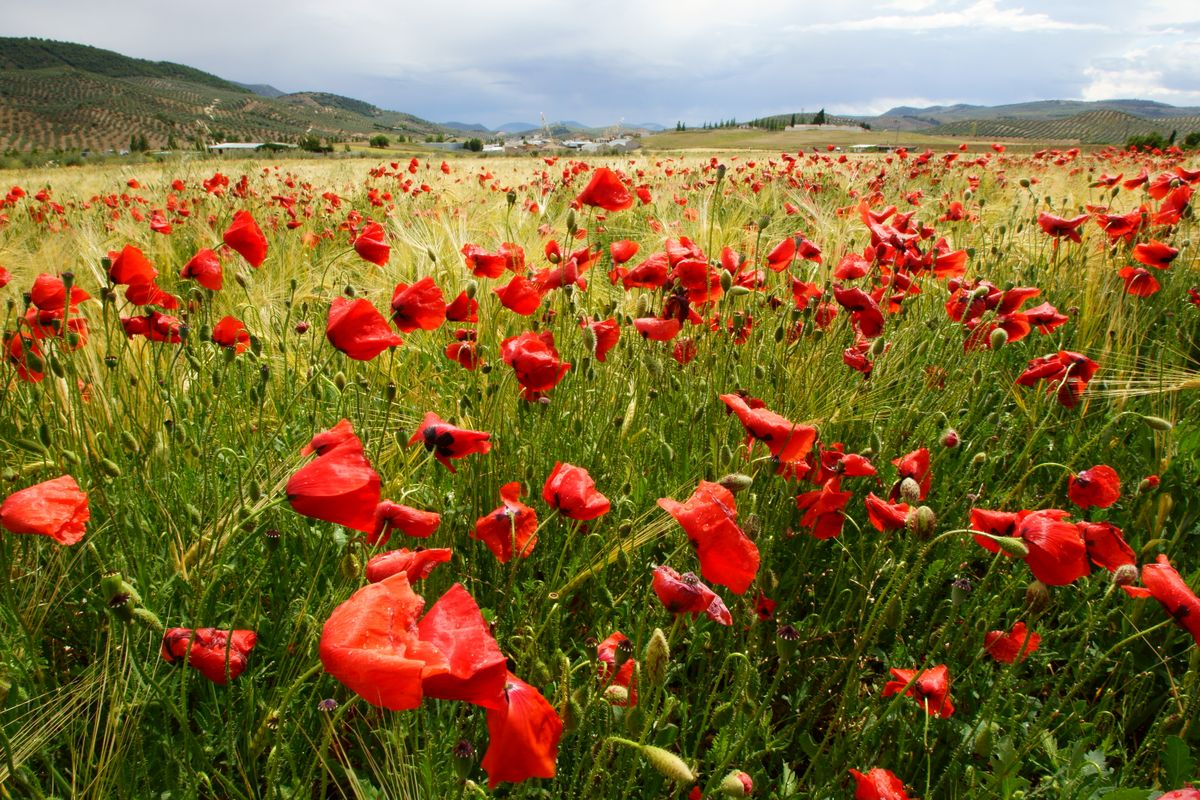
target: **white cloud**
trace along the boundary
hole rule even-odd
[[[923,14],[897,15],[884,15],[859,19],[845,19],[807,26],[806,30],[820,32],[884,31],[910,33],[957,29],[1003,31],[1023,33],[1053,31],[1088,31],[1105,30],[1105,26],[1097,23],[1068,21],[1055,19],[1044,13],[1031,13],[1020,7],[1004,9],[998,6],[998,0],[980,0],[970,6],[960,10],[949,10]]]
[[[1086,100],[1129,98],[1151,99],[1178,105],[1200,105],[1200,38],[1189,40],[1161,42],[1130,49],[1118,56],[1098,59],[1082,71],[1086,81],[1080,96]]]

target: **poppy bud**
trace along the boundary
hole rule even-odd
[[[936,528],[936,514],[927,506],[922,505],[911,512],[906,518],[905,524],[907,530],[918,538],[923,540],[929,538],[934,532]]]
[[[1029,179],[1025,178],[1021,178],[1019,181],[1019,185],[1023,188],[1027,189],[1031,186]]]
[[[1046,584],[1038,580],[1034,580],[1027,588],[1026,593],[1026,606],[1030,613],[1037,614],[1046,608],[1050,601],[1050,591]]]
[[[758,228],[761,230],[766,228],[770,223],[771,219],[770,215],[765,214],[759,217],[758,224]]]
[[[736,494],[750,487],[753,481],[752,477],[741,473],[730,473],[719,479],[717,483],[730,491],[731,493]]]
[[[723,291],[727,293],[731,290],[733,283],[733,278],[732,274],[726,271],[722,271],[719,278],[720,285]]]
[[[310,327],[310,323],[305,321],[301,321],[296,324],[294,328],[295,332],[302,335],[308,331]]]
[[[885,340],[881,338],[877,338],[872,343],[870,350],[872,356],[877,358],[885,352],[887,344]]]
[[[115,478],[120,476],[122,472],[119,466],[114,462],[108,459],[102,459],[100,462],[101,471],[110,477]]]
[[[467,739],[461,739],[454,747],[452,751],[453,757],[453,768],[460,779],[465,779],[470,773],[473,767],[475,752],[473,745]]]
[[[753,788],[752,780],[748,774],[740,770],[735,770],[727,775],[721,782],[718,788],[722,792],[727,796],[735,798],[743,798],[749,796]]]
[[[1145,478],[1140,482],[1137,490],[1139,494],[1144,494],[1158,487],[1161,483],[1161,479],[1156,475],[1152,475]]]
[[[629,693],[626,687],[613,684],[608,686],[604,691],[604,697],[605,701],[612,705],[624,707],[628,705],[629,701]]]
[[[334,384],[339,391],[344,391],[347,384],[347,379],[344,373],[338,370],[333,379]]]
[[[517,197],[516,192],[511,190],[507,192],[506,196],[507,206],[511,207],[515,204]]]
[[[646,647],[644,655],[645,669],[644,673],[647,680],[654,685],[662,685],[665,679],[670,660],[670,652],[669,645],[663,631],[659,628],[655,628]]]
[[[971,462],[971,467],[977,467],[981,466],[987,462],[987,454],[984,452],[978,452],[973,458]]]
[[[972,745],[974,754],[981,758],[986,758],[990,756],[992,751],[994,723],[983,723],[975,732]]]
[[[943,434],[941,438],[941,444],[948,449],[956,448],[960,443],[960,438],[957,432],[953,428],[948,428]]]
[[[1113,572],[1112,579],[1112,583],[1117,586],[1129,586],[1135,583],[1139,576],[1138,568],[1133,564],[1122,564]]]
[[[574,209],[570,209],[566,219],[566,227],[570,236],[573,236],[576,230],[576,221]]]
[[[737,297],[747,295],[749,294],[751,290],[745,286],[735,285],[728,290],[728,295],[731,297]],[[741,326],[739,326],[735,332],[740,332]]]
[[[971,581],[965,577],[961,577],[952,582],[951,587],[951,597],[952,603],[956,606],[960,605],[966,601],[968,594],[972,591],[973,587]]]
[[[1008,333],[1002,328],[996,328],[991,333],[989,337],[989,342],[991,349],[996,350],[1000,349],[1008,342]]]
[[[984,533],[977,533],[976,536],[980,536],[989,540],[998,546],[1000,550],[1009,555],[1020,558],[1024,558],[1028,556],[1030,551],[1028,547],[1022,539],[1014,537],[1004,536],[996,536]]]
[[[1150,428],[1157,431],[1168,432],[1173,429],[1173,423],[1163,418],[1152,416],[1141,416],[1142,421]]]
[[[905,477],[900,484],[899,493],[903,502],[913,505],[920,500],[921,490],[920,484],[916,480],[911,477]]]
[[[649,763],[658,771],[667,778],[681,784],[688,785],[696,782],[696,776],[682,759],[670,752],[662,748],[650,745],[638,745],[627,740],[616,739],[638,748]]]

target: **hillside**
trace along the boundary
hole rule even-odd
[[[262,96],[240,85],[183,65],[129,58],[113,52],[76,44],[29,39],[0,38],[0,149],[123,149],[134,135],[145,136],[151,148],[189,148],[212,140],[295,141],[308,134],[337,140],[366,138],[379,132],[419,137],[444,132],[440,126],[411,115],[383,110],[365,102],[326,93],[307,92],[271,97]]]
[[[1200,115],[1164,117],[1149,119],[1114,110],[1093,110],[1058,119],[1031,119],[1009,118],[966,120],[939,125],[925,131],[939,135],[1007,139],[1071,140],[1086,144],[1123,143],[1131,136],[1153,133],[1169,136],[1173,130],[1180,139],[1187,133],[1200,130]]]

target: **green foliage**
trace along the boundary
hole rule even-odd
[[[1125,141],[1125,147],[1128,149],[1162,149],[1169,146],[1168,140],[1161,133],[1155,132],[1139,134],[1128,137]]]
[[[374,148],[387,148],[391,143],[388,136],[381,134],[377,134],[369,139],[369,145]]]
[[[465,140],[464,147],[465,149],[472,152],[480,152],[483,150],[484,144],[480,138],[475,137]]]

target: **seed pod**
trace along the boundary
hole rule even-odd
[[[1049,604],[1051,597],[1049,589],[1046,584],[1036,579],[1028,585],[1026,593],[1026,607],[1031,614],[1037,614],[1044,610]]]
[[[1154,416],[1141,416],[1142,421],[1150,428],[1157,431],[1168,432],[1174,428],[1173,423],[1163,418]]]
[[[1002,328],[996,328],[991,333],[989,337],[989,343],[992,350],[999,350],[1008,342],[1008,333]]]

